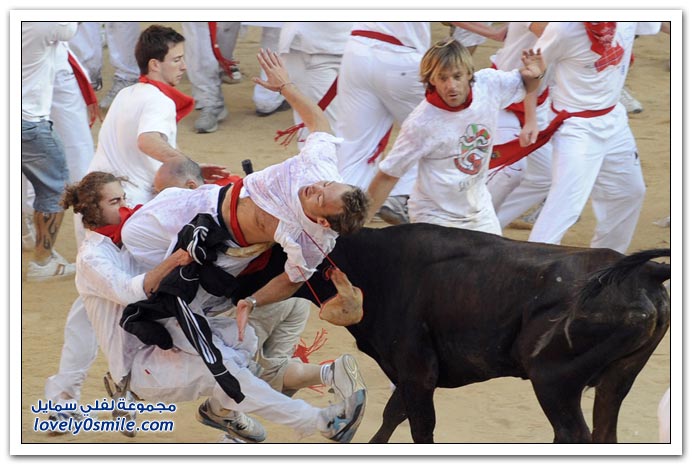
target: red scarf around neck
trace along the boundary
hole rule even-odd
[[[141,75],[138,82],[151,84],[160,90],[165,95],[175,102],[176,112],[176,123],[178,122],[190,113],[194,107],[194,99],[171,86],[159,81],[149,79],[147,76]]]
[[[108,237],[119,247],[122,245],[121,231],[127,219],[133,215],[138,209],[142,207],[142,203],[131,209],[127,207],[122,207],[119,209],[120,223],[116,225],[107,225],[94,229],[93,231]]]
[[[585,29],[592,45],[590,49],[602,57],[595,62],[595,67],[599,72],[611,65],[617,65],[621,60],[624,54],[624,50],[618,43],[613,47],[613,42],[615,35],[617,26],[617,22],[600,22],[596,23],[588,22],[584,22]]]
[[[427,85],[425,97],[428,102],[434,106],[447,111],[453,112],[457,112],[463,110],[467,108],[471,105],[473,96],[472,95],[472,88],[469,88],[469,92],[467,96],[466,101],[457,107],[452,107],[445,103],[441,96],[437,93],[433,85]]]

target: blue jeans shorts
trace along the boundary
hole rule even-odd
[[[35,188],[35,200],[33,206],[35,210],[44,213],[53,213],[62,212],[63,208],[59,204],[69,177],[63,145],[58,135],[53,129],[53,123],[47,120],[45,121],[33,122],[22,120],[22,138],[21,149],[22,161],[21,165],[22,171]]]

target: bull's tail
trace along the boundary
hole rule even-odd
[[[652,249],[635,253],[624,257],[609,267],[592,274],[578,292],[574,304],[554,321],[554,325],[540,337],[531,356],[535,357],[546,347],[562,327],[570,348],[572,345],[569,330],[571,324],[577,316],[577,312],[591,299],[595,298],[607,286],[620,284],[635,271],[653,259],[663,257],[670,257],[670,249]],[[662,283],[670,278],[670,264],[659,263],[654,267],[650,267],[650,276]]]
[[[653,249],[639,252],[625,257],[609,267],[593,274],[582,288],[579,294],[578,301],[578,305],[581,306],[588,300],[597,296],[604,288],[613,284],[620,284],[633,272],[652,259],[663,257],[670,257],[670,249]],[[659,266],[651,269],[651,275],[656,279],[662,283],[670,278],[670,264],[659,264]]]

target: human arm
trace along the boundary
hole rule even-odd
[[[172,271],[179,266],[184,266],[189,264],[192,262],[192,258],[186,250],[182,249],[178,249],[169,256],[161,263],[145,274],[143,284],[144,290],[148,297],[158,290],[161,281]]]
[[[137,138],[137,145],[140,151],[153,158],[163,163],[178,157],[186,157],[182,152],[170,145],[165,134],[158,132],[141,132]]]
[[[290,280],[286,272],[284,272],[274,278],[251,296],[257,301],[254,307],[247,299],[240,300],[237,304],[236,318],[239,332],[239,340],[243,341],[246,328],[250,312],[257,307],[266,305],[284,300],[292,296],[304,283],[300,282],[295,283]]]
[[[461,28],[482,36],[502,43],[507,35],[508,25],[497,27],[486,24],[483,22],[450,22],[453,26]]]
[[[524,102],[524,112],[525,122],[521,129],[519,137],[520,146],[525,147],[535,142],[538,135],[538,130],[536,113],[537,103],[537,90],[533,92],[527,93]]]
[[[372,219],[387,198],[389,194],[397,183],[399,179],[398,177],[391,176],[378,169],[376,174],[370,184],[367,192],[372,200],[368,214],[368,221]]]
[[[530,26],[529,24],[529,29],[535,36],[540,37],[545,29],[549,22],[531,22]]]
[[[525,65],[520,70],[521,77],[527,94],[529,93],[536,92],[545,73],[546,67],[540,48],[536,50],[530,49],[522,51],[522,63]]]
[[[139,150],[152,158],[164,163],[180,157],[188,158],[184,153],[169,144],[165,135],[159,132],[144,132],[139,135],[137,141]],[[208,182],[213,182],[219,179],[223,179],[231,174],[224,166],[212,164],[199,163],[204,180]]]
[[[322,109],[315,103],[301,93],[298,89],[291,81],[281,59],[276,52],[261,49],[257,57],[260,65],[267,75],[267,80],[264,81],[257,77],[253,78],[253,82],[269,90],[281,93],[286,100],[297,113],[305,124],[306,128],[311,132],[321,132],[332,133],[331,128],[327,119]]]

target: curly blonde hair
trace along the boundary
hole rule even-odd
[[[101,194],[102,187],[107,184],[114,182],[128,182],[128,178],[116,176],[110,173],[96,171],[88,174],[80,181],[71,185],[66,185],[60,204],[65,209],[72,207],[73,211],[82,215],[82,223],[88,229],[92,230],[103,225],[103,221],[99,203],[102,199]]]

